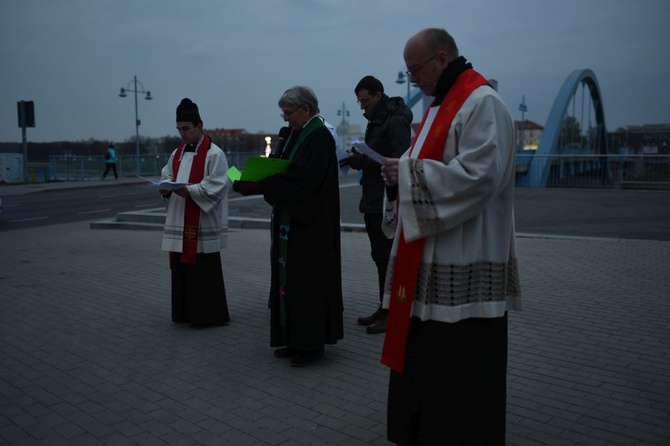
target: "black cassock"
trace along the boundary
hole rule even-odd
[[[261,181],[263,193],[267,202],[273,206],[272,230],[270,307],[271,311],[271,346],[276,347],[285,345],[296,350],[322,350],[325,344],[333,344],[343,337],[343,308],[341,284],[340,225],[338,168],[335,143],[331,133],[324,125],[310,133],[296,150],[291,164],[285,173],[271,176]],[[286,316],[287,326],[285,339],[280,328],[279,293],[279,226],[283,213],[290,215],[290,230],[286,263]],[[300,135],[294,130],[281,157],[287,159]]]
[[[171,271],[172,279],[171,283],[172,305],[172,320],[177,323],[184,322],[189,322],[195,325],[221,325],[230,321],[223,275],[220,252],[210,253],[197,253],[197,264],[186,264],[180,263],[181,252],[170,252],[172,267]]]

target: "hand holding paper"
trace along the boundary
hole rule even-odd
[[[360,170],[365,167],[366,161],[367,156],[354,151],[349,157],[344,159],[339,162],[340,167],[348,166],[355,170]]]
[[[159,180],[149,179],[138,175],[139,178],[143,179],[151,184],[155,186],[160,190],[173,191],[182,187],[189,185],[191,183],[183,183],[175,182],[167,180]]]
[[[372,160],[382,165],[386,159],[385,157],[376,152],[371,148],[363,141],[359,140],[355,140],[351,142],[351,143],[356,151],[361,154],[365,155]]]
[[[398,183],[398,165],[399,159],[395,158],[388,158],[382,166],[381,171],[382,177],[388,187],[396,186]]]

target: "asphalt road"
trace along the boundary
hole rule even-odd
[[[517,232],[528,234],[654,240],[670,240],[670,191],[549,188],[517,188],[515,196],[515,215]],[[107,181],[77,182],[70,184],[41,185],[39,189],[21,186],[0,186],[0,195],[3,199],[3,210],[0,214],[0,231],[77,221],[100,220],[110,218],[121,212],[162,207],[155,188],[135,179],[129,179],[116,182]],[[363,218],[357,208],[361,193],[355,174],[340,178],[341,222],[363,224]],[[270,218],[270,206],[259,197],[243,197],[231,191],[229,206],[229,215],[239,217]],[[26,193],[16,193],[19,188],[27,189]]]
[[[25,228],[96,219],[110,218],[121,212],[145,209],[155,208],[161,205],[161,201],[155,189],[142,184],[116,184],[111,183],[106,187],[80,187],[50,190],[46,189],[42,192],[10,195],[2,197],[3,210],[0,214],[0,231],[12,230]]]
[[[670,191],[619,190],[605,189],[532,188],[531,188],[517,188],[515,196],[515,216],[518,232],[574,236],[653,240],[670,240]]]
[[[564,236],[656,240],[670,240],[670,191],[619,190],[607,189],[537,188],[520,188],[515,191],[515,220],[518,233]],[[341,215],[341,222],[363,224],[363,218],[358,209],[361,192],[354,176],[350,175],[340,179]],[[234,199],[239,195],[232,193],[229,205],[231,216],[245,216],[259,218],[269,218],[270,206],[260,198]]]

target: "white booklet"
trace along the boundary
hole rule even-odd
[[[188,185],[191,183],[185,183],[175,182],[167,180],[158,180],[146,178],[138,175],[136,175],[140,178],[155,186],[160,190],[166,190],[171,191]]]
[[[380,164],[384,164],[386,158],[382,155],[376,152],[371,148],[363,141],[359,140],[355,140],[350,143],[356,151],[360,154],[364,154],[374,161]]]

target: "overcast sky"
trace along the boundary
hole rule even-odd
[[[151,102],[139,97],[140,134],[155,137],[175,135],[175,107],[184,96],[198,103],[206,128],[242,128],[250,132],[276,132],[283,124],[276,102],[285,89],[294,85],[309,85],[317,93],[322,115],[336,125],[341,122],[337,112],[345,105],[351,124],[365,124],[352,89],[362,77],[371,73],[382,81],[389,96],[406,96],[407,86],[395,83],[399,70],[405,71],[402,55],[405,41],[423,27],[443,27],[454,36],[461,52],[485,77],[498,80],[498,89],[516,120],[521,120],[519,105],[524,94],[528,119],[544,125],[559,88],[574,69],[592,68],[601,87],[607,128],[654,123],[670,123],[670,0],[458,0],[192,0],[22,0],[0,2],[0,59],[2,63],[0,95],[0,142],[22,141],[15,104],[20,100],[35,101],[36,127],[27,129],[29,142],[96,139],[122,141],[135,137],[134,95],[121,99],[117,93],[137,77],[154,98]],[[420,119],[421,106],[414,107],[415,122]]]

